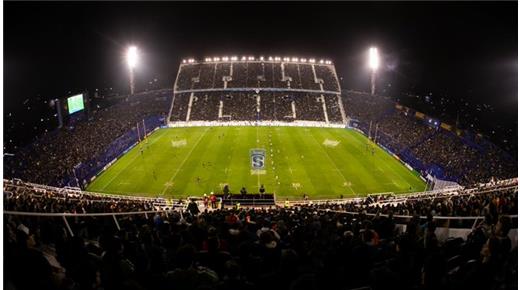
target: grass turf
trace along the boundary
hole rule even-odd
[[[397,160],[356,131],[343,129],[288,127],[194,127],[190,128],[171,128],[158,130],[123,156],[93,181],[88,187],[88,191],[173,198],[196,196],[211,192],[221,192],[223,184],[228,184],[232,193],[238,193],[243,185],[249,193],[257,193],[260,183],[265,186],[266,192],[275,193],[278,198],[299,199],[305,192],[312,199],[363,196],[368,193],[422,191],[426,186],[416,172],[410,171]],[[251,148],[264,148],[266,152],[266,167],[265,174],[251,174],[250,152]]]

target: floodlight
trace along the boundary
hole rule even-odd
[[[241,60],[244,61],[246,60],[246,56],[243,56]]]
[[[292,59],[293,62],[297,62],[298,60],[298,58],[294,57]]]
[[[260,58],[260,61],[263,61],[264,59],[264,57],[262,55]]]
[[[315,63],[315,59],[311,59],[313,58],[309,59],[310,64],[311,63]]]
[[[322,64],[324,63],[324,60],[320,60],[319,63]]]
[[[222,59],[223,61],[227,61],[230,59],[227,57],[223,57]]]
[[[377,48],[373,47],[372,46],[369,50],[369,68],[375,71],[376,70],[378,69],[379,65],[379,56]]]
[[[375,47],[371,47],[369,50],[369,67],[371,71],[371,94],[373,95],[375,94],[376,76],[376,72],[378,68],[380,63],[380,59],[378,51],[379,50]]]
[[[269,57],[269,61],[273,61],[273,57]]]
[[[135,68],[137,64],[137,60],[138,56],[137,55],[137,48],[134,46],[130,46],[127,51],[127,55],[126,56],[128,65],[130,69],[131,69]]]

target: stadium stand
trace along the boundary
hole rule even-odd
[[[110,107],[93,110],[91,118],[85,122],[79,122],[75,127],[71,127],[41,136],[33,143],[17,153],[17,158],[5,159],[6,175],[42,184],[63,186],[75,184],[72,170],[76,167],[76,175],[83,171],[87,171],[80,179],[88,179],[95,174],[104,166],[138,140],[137,123],[142,122],[145,117],[148,121],[147,133],[162,123],[160,120],[166,117],[168,105],[171,101],[172,90],[161,90],[152,92],[141,93],[133,96],[124,98],[117,104]],[[143,135],[143,127],[139,133]]]
[[[332,64],[318,64],[278,61],[263,61],[246,59],[242,61],[209,61],[202,63],[183,63],[180,67],[175,87],[175,98],[168,120],[173,121],[209,120],[232,121],[261,120],[268,121],[289,121],[300,120],[339,123],[345,122],[344,116],[339,108],[341,100],[338,96],[329,92],[340,92],[339,83]],[[187,93],[194,93],[187,98]]]
[[[354,212],[346,212],[351,203],[335,204],[303,201],[298,204],[268,209],[220,209],[201,212],[188,205],[187,210],[144,212],[154,207],[152,200],[128,200],[105,196],[83,196],[79,193],[54,192],[41,186],[7,181],[4,190],[5,207],[10,210],[4,218],[5,240],[5,284],[19,289],[171,289],[262,289],[269,287],[288,289],[318,289],[340,285],[345,289],[448,289],[467,287],[473,289],[512,289],[516,287],[517,241],[511,238],[512,228],[516,232],[517,217],[504,214],[516,211],[517,179],[467,189],[430,193],[425,196],[409,195],[400,201],[401,197],[368,198],[358,201]],[[463,237],[440,239],[443,223],[432,217],[438,214],[461,215],[485,212],[486,216]],[[397,200],[415,212],[434,210],[428,217],[408,216],[403,225],[398,216],[367,213],[371,204],[393,203]],[[20,211],[70,212],[67,222],[52,222],[61,215],[39,216],[21,215]],[[105,216],[93,214],[87,216],[75,215],[75,212],[110,212],[128,210],[141,212]],[[419,197],[423,205],[416,205]]]
[[[455,181],[462,185],[470,185],[489,181],[493,179],[504,179],[516,177],[517,171],[516,160],[498,147],[494,146],[483,147],[475,146],[475,141],[468,142],[467,137],[460,136],[455,132],[443,129],[439,125],[432,124],[431,119],[417,118],[422,115],[410,110],[404,112],[396,108],[396,104],[387,97],[372,95],[365,93],[348,91],[341,96],[349,118],[359,120],[359,129],[395,154],[425,176],[429,174],[437,176],[442,179]]]
[[[247,61],[225,61],[181,64],[178,74],[176,85],[176,92],[182,92],[197,89],[207,89],[224,88],[225,79],[229,77],[226,88],[257,88],[302,89],[319,91],[320,90],[339,92],[340,90],[338,79],[332,64],[317,64],[293,62],[273,61],[245,60]],[[319,88],[322,83],[323,89]]]

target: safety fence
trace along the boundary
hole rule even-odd
[[[181,205],[179,206],[175,206],[171,209],[167,210],[147,211],[129,212],[96,213],[46,213],[30,212],[8,211],[3,212],[4,215],[13,216],[38,217],[36,218],[61,218],[66,226],[68,233],[72,236],[74,236],[74,233],[67,218],[82,218],[111,217],[113,220],[114,224],[119,231],[121,228],[118,221],[118,217],[122,216],[126,216],[126,217],[139,215],[140,216],[144,216],[147,220],[150,215],[154,216],[158,214],[163,214],[167,216],[172,213],[177,212],[182,216],[182,212],[185,208],[185,205]]]

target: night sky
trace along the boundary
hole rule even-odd
[[[251,55],[328,58],[335,63],[343,89],[369,91],[369,74],[366,64],[367,48],[376,45],[383,55],[383,67],[379,74],[378,88],[381,93],[393,96],[405,104],[453,123],[458,114],[461,127],[479,129],[498,143],[509,135],[509,144],[517,139],[517,2],[486,3],[482,2],[398,3],[378,2],[282,3],[269,2],[189,3],[159,2],[152,3],[124,2],[57,3],[53,4],[4,2],[4,146],[22,145],[39,132],[56,126],[53,120],[39,117],[52,115],[46,100],[86,90],[92,93],[97,89],[127,93],[128,80],[123,55],[128,44],[136,44],[143,54],[136,74],[138,91],[149,88],[149,82],[155,79],[153,87],[172,87],[180,61],[185,57],[203,58],[209,56]],[[502,131],[495,137],[491,131]]]

